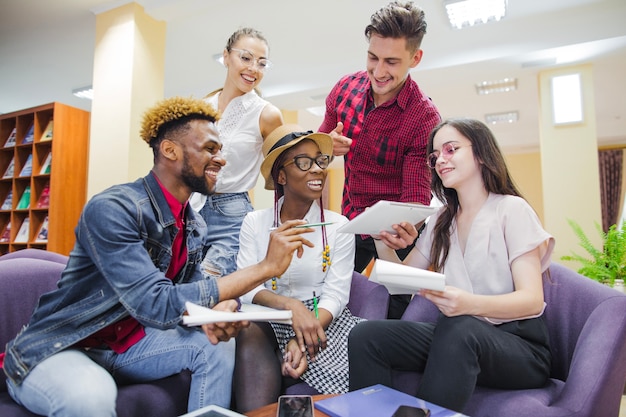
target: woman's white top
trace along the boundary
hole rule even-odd
[[[260,128],[260,116],[268,102],[257,95],[255,91],[251,91],[243,95],[233,98],[222,113],[216,125],[223,145],[222,153],[226,163],[218,175],[216,192],[223,193],[232,193],[245,192],[251,189],[256,185],[263,157],[262,152],[263,139]],[[220,92],[206,98],[206,101],[217,109]]]
[[[548,269],[552,252],[555,244],[554,238],[544,230],[537,215],[528,203],[522,198],[510,195],[490,194],[473,221],[468,235],[464,253],[462,253],[458,238],[456,221],[452,221],[452,229],[449,254],[442,272],[446,277],[446,285],[454,286],[475,294],[494,295],[509,293],[514,291],[514,286],[511,265],[516,258],[538,247],[540,252],[542,272]],[[433,228],[441,211],[432,215],[415,246],[425,258],[430,260],[430,250],[433,239]],[[497,319],[486,319],[493,323],[505,321]]]
[[[319,298],[318,307],[328,310],[334,318],[338,317],[348,302],[354,265],[355,243],[353,234],[337,233],[337,228],[348,221],[346,217],[332,211],[324,210],[325,221],[335,223],[326,227],[328,242],[330,248],[331,266],[323,273],[322,268],[322,234],[321,227],[314,227],[314,232],[303,235],[314,244],[314,248],[305,247],[301,259],[294,253],[291,263],[287,270],[277,281],[276,293],[303,301],[313,299],[313,290]],[[269,242],[270,230],[273,226],[274,208],[269,208],[248,213],[244,219],[240,234],[240,248],[237,260],[238,270],[257,263],[265,258]],[[258,292],[264,290],[272,291],[271,279],[241,297],[242,301],[250,303]],[[320,223],[320,205],[315,201],[304,219],[311,223]],[[278,203],[279,211],[283,201],[282,197]]]

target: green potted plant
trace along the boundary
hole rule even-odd
[[[596,228],[602,237],[602,248],[598,249],[592,244],[580,226],[574,220],[567,220],[576,235],[580,240],[579,244],[587,253],[590,257],[585,257],[574,253],[570,256],[562,256],[561,260],[574,261],[579,262],[581,265],[577,272],[606,285],[613,287],[616,281],[622,283],[626,276],[626,222],[622,223],[621,228],[618,229],[617,225],[612,225],[606,233],[602,229],[599,224],[595,224]]]

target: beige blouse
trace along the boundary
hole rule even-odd
[[[554,238],[544,230],[537,215],[528,203],[522,198],[510,195],[490,194],[473,221],[468,237],[464,255],[459,244],[455,220],[452,224],[452,229],[450,251],[442,272],[446,277],[446,284],[457,287],[475,294],[488,295],[504,294],[514,291],[514,285],[511,268],[511,263],[520,256],[539,247],[543,272],[549,267],[550,259],[555,243]],[[432,231],[441,210],[430,218],[424,231],[416,243],[416,247],[425,258],[430,260],[430,250],[433,238]],[[502,320],[486,319],[493,323],[502,323]]]

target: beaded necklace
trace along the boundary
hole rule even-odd
[[[330,254],[330,248],[327,237],[326,226],[322,224],[321,228],[322,234],[322,271],[326,272],[331,265]],[[279,197],[277,191],[274,194],[274,218],[273,227],[278,227],[279,220],[278,205],[278,201]],[[321,208],[320,221],[321,223],[325,223],[324,211],[323,206],[322,197],[320,197],[320,210]],[[277,279],[280,279],[280,276],[276,276],[271,279],[271,287],[273,291],[277,291]]]

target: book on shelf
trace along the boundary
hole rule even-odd
[[[36,208],[40,209],[43,208],[48,208],[49,206],[50,192],[50,187],[49,182],[44,185],[44,186],[36,204]]]
[[[10,242],[11,226],[11,222],[9,221],[4,228],[1,235],[0,236],[0,243],[3,243]]]
[[[24,138],[22,142],[22,144],[29,144],[33,142],[34,140],[34,124],[31,124],[31,125]]]
[[[53,131],[53,119],[50,119],[40,138],[40,142],[53,140],[52,139]]]
[[[384,260],[376,259],[371,272],[369,280],[385,286],[391,295],[404,294],[413,294],[417,292],[421,289],[428,289],[432,290],[443,291],[445,287],[445,275],[440,273]]]
[[[51,166],[52,152],[48,152],[48,153],[40,169],[40,175],[49,174],[50,174],[51,170]]]
[[[7,140],[4,145],[4,147],[11,147],[16,145],[16,139],[17,131],[15,127],[14,127],[11,132]]]
[[[12,178],[14,174],[15,162],[14,158],[12,158],[3,176],[3,178]]]
[[[33,161],[33,157],[32,154],[29,154],[25,163],[20,172],[20,177],[31,176],[32,174]]]
[[[219,311],[198,305],[190,302],[186,302],[186,307],[188,315],[183,316],[183,324],[190,326],[196,326],[204,324],[220,322],[247,321],[267,321],[287,324],[291,324],[292,313],[291,310],[280,310],[253,304],[242,304],[238,312]]]
[[[35,242],[40,243],[44,243],[48,241],[48,216],[46,216],[39,229],[37,235],[35,239]]]
[[[14,242],[17,243],[27,243],[29,238],[30,226],[30,220],[27,216],[23,221],[15,237]]]
[[[27,185],[24,190],[24,191],[21,196],[16,208],[17,210],[28,209],[30,205],[30,196],[31,192],[30,185]]]
[[[13,193],[11,189],[8,192],[7,196],[5,198],[1,207],[0,206],[0,210],[11,210],[12,208]]]

